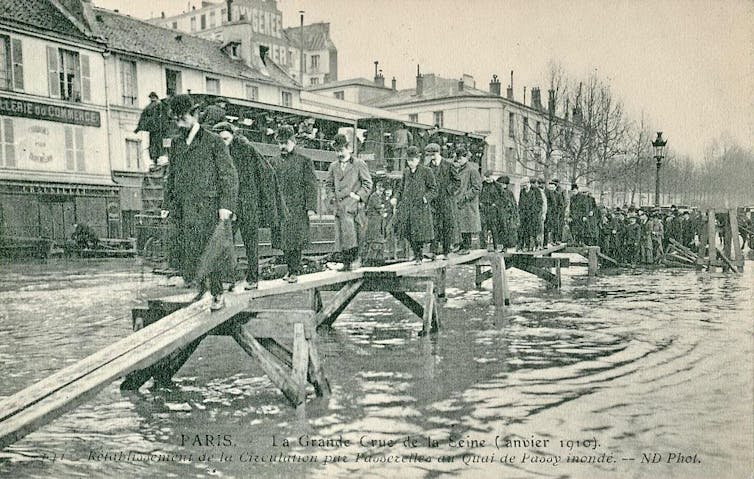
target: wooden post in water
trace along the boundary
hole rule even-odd
[[[597,246],[587,246],[588,254],[588,276],[596,276],[598,268],[598,255],[600,248]]]
[[[505,306],[510,305],[510,294],[508,290],[507,276],[504,255],[497,253],[488,256],[491,267],[493,287],[493,303],[498,308],[502,308]]]
[[[716,232],[716,225],[715,210],[711,208],[708,212],[707,237],[708,241],[708,260],[707,264],[709,272],[715,271],[716,255],[717,250],[716,245],[716,241],[717,237]]]
[[[744,262],[742,248],[738,224],[737,221],[737,212],[735,208],[729,210],[731,232],[732,244],[732,254],[731,261],[737,266],[739,271],[743,272]]]

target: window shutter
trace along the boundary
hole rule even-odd
[[[72,127],[68,126],[64,126],[65,138],[65,154],[66,170],[70,171],[74,170],[74,144]]]
[[[89,55],[80,54],[81,68],[81,75],[82,97],[82,102],[91,102],[91,91],[90,70]]]
[[[12,38],[11,41],[11,52],[13,75],[14,89],[24,91],[23,61],[22,43],[20,39]]]
[[[7,167],[16,167],[15,150],[15,141],[14,136],[13,123],[11,119],[3,119],[4,140],[5,146],[5,163]]]
[[[60,98],[61,95],[60,88],[58,48],[47,46],[47,54],[48,74],[49,92],[50,96],[56,98]]]
[[[83,132],[83,128],[79,127],[74,128],[75,138],[76,171],[85,171],[85,160],[84,149]]]

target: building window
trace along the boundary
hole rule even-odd
[[[511,146],[506,149],[506,172],[510,174],[516,173],[516,160],[514,150]]]
[[[522,138],[524,143],[528,143],[529,137],[529,133],[528,128],[529,130],[529,125],[528,118],[524,116],[523,121],[523,125]]]
[[[293,96],[291,92],[286,91],[282,91],[281,94],[281,102],[282,106],[288,106],[288,107],[292,106],[292,100]]]
[[[335,98],[340,100],[344,100],[344,91],[337,91],[333,93]]]
[[[88,55],[81,54],[71,51],[47,46],[49,88],[50,96],[56,98],[72,101],[91,101],[91,93],[89,59]]]
[[[16,167],[15,148],[15,142],[14,127],[12,119],[2,118],[0,122],[0,167],[12,168]]]
[[[317,77],[312,77],[314,78],[310,78],[310,85],[318,85],[319,83],[319,78]]]
[[[216,25],[215,15],[215,11],[211,11],[209,14],[209,28],[214,28]]]
[[[287,53],[287,59],[286,63],[289,65],[293,65],[293,51],[291,50],[290,49]]]
[[[223,24],[227,22],[227,10],[226,8],[222,8],[220,12],[220,23]]]
[[[509,115],[508,130],[509,128],[508,135],[511,138],[515,138],[515,114],[512,112],[510,112]]]
[[[433,113],[434,122],[433,120],[433,125],[438,125],[439,127],[443,127],[443,123],[444,117],[443,111],[437,111]]]
[[[83,136],[83,127],[64,126],[65,136],[65,156],[66,170],[71,171],[77,171],[81,172],[85,171],[85,160]]]
[[[122,97],[123,105],[130,106],[136,106],[138,103],[137,84],[136,77],[136,64],[134,61],[126,60],[121,60],[120,64],[121,68],[121,77]]]
[[[311,55],[310,60],[311,71],[317,71],[319,67],[319,63],[320,57],[319,55]]]
[[[409,114],[409,121],[413,122],[418,123],[418,114],[416,113],[411,113],[413,114]]]
[[[539,146],[541,139],[541,122],[537,121],[536,123],[535,130],[535,144]]]
[[[258,91],[258,87],[248,83],[245,85],[246,97],[247,99],[256,101],[257,100],[258,100],[259,93]]]
[[[178,24],[177,21],[173,21],[175,22],[172,22],[172,29],[176,30],[178,28]]]
[[[209,94],[220,95],[220,80],[216,78],[206,77],[206,93]]]
[[[195,32],[197,30],[197,26],[196,17],[191,17],[190,22],[190,30],[191,32]]]
[[[126,168],[130,170],[139,170],[141,167],[141,142],[137,140],[126,139]]]
[[[9,90],[24,90],[23,65],[23,54],[21,40],[0,35],[0,89]]]
[[[165,70],[166,78],[166,95],[170,97],[182,93],[182,83],[181,72],[175,70],[167,69]]]
[[[206,14],[202,14],[200,17],[200,29],[203,30],[207,28]]]

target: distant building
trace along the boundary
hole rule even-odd
[[[434,74],[417,74],[415,87],[397,90],[394,79],[389,87],[385,86],[382,74],[377,72],[373,81],[360,78],[339,81],[331,84],[307,88],[308,92],[358,103],[391,111],[410,121],[428,124],[485,135],[488,146],[485,165],[481,165],[483,169],[491,169],[495,175],[508,174],[516,184],[524,176],[541,176],[545,173],[541,165],[546,148],[543,141],[548,126],[562,120],[548,115],[548,111],[542,104],[539,88],[533,88],[531,94],[531,103],[527,105],[514,99],[512,88],[508,88],[506,96],[501,96],[501,84],[495,75],[486,90],[478,89],[474,78],[465,74],[459,79],[443,78]],[[548,176],[564,178],[564,171],[548,171]],[[553,158],[560,152],[554,151]]]
[[[282,28],[282,12],[277,8],[277,0],[232,0],[224,2],[213,2],[203,1],[201,8],[193,8],[189,11],[173,16],[163,16],[149,20],[153,24],[231,45],[238,49],[239,56],[250,63],[256,63],[266,54],[276,63],[283,67],[291,77],[299,81],[304,85],[317,85],[337,80],[337,50],[330,37],[329,23],[317,23],[303,26],[304,74],[302,80],[300,63],[301,57],[302,31],[301,27]]]
[[[134,214],[141,209],[141,181],[149,165],[147,133],[133,133],[151,90],[163,97],[179,93],[208,93],[294,107],[300,107],[300,86],[272,61],[248,64],[228,46],[171,30],[107,10],[93,8],[89,0],[0,0],[0,230],[5,236],[46,237],[60,241],[70,238],[75,223],[87,223],[101,237],[132,236]]]

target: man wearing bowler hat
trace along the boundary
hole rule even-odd
[[[432,253],[438,259],[445,259],[450,252],[453,241],[453,234],[457,227],[457,216],[455,195],[460,185],[460,180],[457,170],[451,161],[444,159],[441,155],[441,147],[436,143],[429,143],[425,148],[425,156],[426,166],[433,172],[436,183],[437,194],[430,203],[434,230],[434,239],[432,243]],[[438,250],[442,245],[442,253]]]
[[[197,282],[199,289],[198,300],[205,291],[205,278],[196,278],[199,260],[206,247],[218,221],[229,221],[236,207],[238,184],[237,173],[227,147],[219,136],[201,127],[198,120],[198,108],[189,95],[176,95],[170,101],[170,109],[179,129],[178,137],[173,140],[169,168],[164,191],[166,209],[177,223],[178,243],[181,249],[180,260],[181,274],[187,282]],[[206,279],[213,297],[210,309],[215,310],[223,307],[221,271],[209,271]]]
[[[363,160],[352,156],[347,138],[341,134],[337,134],[334,140],[333,146],[339,160],[329,164],[325,185],[331,203],[334,207],[336,249],[341,252],[345,271],[349,271],[358,257],[360,240],[364,239],[362,233],[364,225],[363,208],[372,187],[372,179],[367,166]]]
[[[279,225],[272,230],[272,240],[273,246],[283,251],[288,270],[283,279],[288,282],[293,283],[297,282],[301,267],[301,256],[303,248],[309,243],[310,218],[315,215],[317,198],[316,179],[314,167],[312,160],[300,154],[296,148],[295,132],[292,126],[284,125],[278,128],[276,139],[280,149],[279,154],[274,160],[273,165],[275,169],[285,210],[285,216],[281,217]]]
[[[501,204],[499,210],[501,231],[500,236],[501,245],[503,250],[517,246],[518,242],[518,233],[520,226],[519,208],[512,190],[509,176],[501,176],[495,181],[500,185],[501,193]]]

